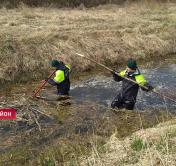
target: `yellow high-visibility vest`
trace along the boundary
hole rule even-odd
[[[147,82],[142,74],[138,74],[140,75],[135,75],[135,79],[138,84],[144,86]],[[127,70],[124,70],[120,72],[119,75],[123,77],[125,76]]]
[[[56,83],[60,83],[64,81],[65,79],[65,75],[63,70],[58,70],[57,69],[56,74],[54,78],[54,80]],[[64,65],[69,69],[69,73],[71,69],[70,65]]]

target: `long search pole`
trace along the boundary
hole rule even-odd
[[[108,70],[109,71],[114,73],[120,77],[121,77],[138,85],[143,88],[147,90],[148,88],[145,86],[141,85],[135,81],[131,79],[124,76],[119,75],[119,74],[110,68],[94,60],[89,58],[82,54],[76,53],[76,55],[77,55],[88,60],[93,62],[98,65]],[[155,89],[153,89],[152,92],[162,97],[163,98],[165,98],[171,101],[176,103],[176,100],[172,99],[172,98],[162,94]]]
[[[54,70],[49,76],[42,84],[43,85],[40,85],[37,89],[37,91],[36,89],[33,95],[33,97],[37,97],[37,96],[42,89],[46,84],[51,77],[55,74],[56,70]]]

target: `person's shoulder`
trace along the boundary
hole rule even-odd
[[[71,65],[69,64],[64,65],[70,70],[71,69]]]
[[[119,73],[120,76],[125,76],[126,72],[126,68],[125,70],[121,70]]]
[[[60,69],[56,71],[56,75],[58,75],[64,73],[62,69],[61,71]]]

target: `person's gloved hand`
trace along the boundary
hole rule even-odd
[[[115,71],[111,71],[111,75],[112,73],[114,76]]]
[[[147,87],[147,91],[152,91],[154,88],[152,85],[148,84],[145,86]]]
[[[117,76],[118,74],[118,72],[116,71],[112,71],[110,72],[114,75],[112,76]]]
[[[148,92],[152,91],[153,89],[154,91],[154,87],[148,83],[147,83],[142,87],[141,88],[142,90]]]

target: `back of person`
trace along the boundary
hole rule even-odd
[[[63,95],[69,95],[70,85],[70,77],[69,79],[70,73],[70,66],[68,65],[63,64],[65,63],[61,63],[61,64],[57,69],[56,73],[56,77],[54,79],[57,83],[58,77],[61,77],[61,80],[63,77],[63,80],[61,81],[59,81],[58,86],[57,84],[58,94]]]
[[[62,61],[53,60],[50,65],[56,69],[56,71],[54,79],[49,79],[48,82],[50,84],[53,86],[57,86],[57,94],[60,95],[69,95],[70,85],[70,77],[69,79],[70,73],[70,67],[69,65],[65,65]]]

